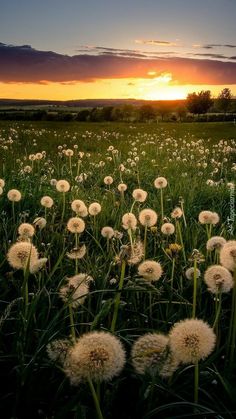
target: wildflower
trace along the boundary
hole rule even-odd
[[[194,267],[192,267],[188,268],[185,272],[185,275],[187,279],[192,280],[194,277]],[[196,277],[199,278],[201,274],[200,270],[197,267],[196,272]]]
[[[67,223],[67,229],[72,233],[82,233],[84,231],[85,227],[85,223],[82,218],[76,217],[71,217]]]
[[[70,185],[68,181],[64,180],[59,180],[58,182],[57,180],[56,187],[57,191],[62,192],[64,193],[69,191],[70,187]]]
[[[122,220],[122,225],[124,229],[129,230],[127,229],[135,230],[137,225],[137,220],[134,214],[130,213],[127,213],[123,215]]]
[[[99,203],[95,202],[93,204],[92,202],[89,206],[88,211],[90,215],[95,216],[101,212],[101,205]]]
[[[43,196],[40,201],[41,205],[46,208],[50,208],[52,207],[54,203],[53,199],[49,196]]]
[[[110,333],[101,331],[99,332],[92,332],[82,335],[69,350],[64,363],[64,372],[70,379],[72,385],[77,385],[82,381],[89,379],[96,382],[108,381],[119,374],[123,368],[125,363],[125,351],[119,339]]]
[[[114,231],[112,227],[106,226],[107,227],[103,227],[101,231],[101,235],[105,238],[110,239],[114,236]]]
[[[144,256],[144,245],[142,241],[140,240],[138,240],[134,242],[133,246],[128,246],[127,253],[127,263],[130,265],[135,265],[141,261]]]
[[[157,214],[154,210],[150,209],[143,209],[139,214],[139,220],[142,226],[152,227],[156,224],[157,220]]]
[[[226,268],[231,271],[234,271],[236,268],[236,240],[229,240],[231,241],[227,241],[225,245],[222,248],[220,252],[220,263]]]
[[[64,152],[65,156],[70,157],[72,157],[74,155],[74,151],[71,149],[66,149]]]
[[[164,223],[161,227],[161,232],[166,235],[170,235],[174,233],[175,231],[175,226],[171,223]]]
[[[220,249],[219,250],[223,247],[226,242],[226,241],[223,237],[219,236],[213,236],[215,237],[211,237],[207,242],[206,246],[207,250],[212,251],[216,249]]]
[[[39,152],[35,154],[35,159],[37,160],[41,160],[43,158],[43,154]]]
[[[4,188],[5,184],[5,180],[0,178],[0,187],[3,188]]]
[[[177,257],[182,248],[182,246],[176,243],[171,243],[167,249],[165,249],[166,253],[173,258]]]
[[[61,288],[60,288],[59,292],[60,296],[65,303],[70,303],[73,308],[75,308],[84,303],[89,292],[89,288],[88,283],[93,280],[93,278],[86,274],[79,274],[67,279],[67,284]]]
[[[133,198],[137,201],[140,202],[144,202],[146,200],[147,196],[147,192],[141,189],[135,189],[132,194]]]
[[[154,186],[158,189],[161,189],[166,187],[168,183],[166,179],[167,178],[161,177],[157,177],[159,178],[156,178],[154,182]]]
[[[216,337],[213,330],[207,323],[202,320],[196,319],[186,319],[174,324],[169,334],[170,343],[170,347],[172,351],[175,355],[177,359],[181,362],[185,364],[191,363],[195,363],[200,360],[206,358],[213,350],[215,346]]]
[[[84,243],[82,246],[71,249],[73,250],[71,251],[66,254],[69,259],[74,259],[72,260],[80,259],[84,257],[86,253],[86,247]]]
[[[27,223],[23,223],[19,226],[18,231],[19,235],[25,237],[33,237],[34,233],[35,233],[35,229],[34,228],[31,224]]]
[[[21,241],[21,242],[16,243],[11,246],[7,254],[7,258],[9,263],[13,268],[18,269],[25,269],[29,263],[29,266],[33,265],[38,259],[38,252],[35,246],[28,242]]]
[[[54,362],[58,362],[61,364],[63,364],[65,360],[66,356],[71,345],[70,341],[66,339],[59,339],[51,342],[47,345],[47,353],[49,358]]]
[[[158,262],[151,260],[145,260],[145,261],[141,263],[138,267],[138,274],[148,281],[155,281],[159,280],[161,276],[163,271],[161,266]]]
[[[110,176],[106,176],[104,179],[104,184],[107,185],[111,185],[113,182],[113,178]]]
[[[21,200],[21,193],[20,191],[15,189],[12,189],[8,191],[7,196],[9,200],[13,202],[17,202]]]
[[[203,224],[212,224],[214,225],[218,223],[219,221],[219,215],[215,212],[207,211],[203,211],[199,213],[199,217],[198,218],[200,223]]]
[[[47,258],[40,258],[38,259],[34,262],[30,264],[30,273],[34,274],[36,273],[44,267],[47,261]]]
[[[137,373],[141,374],[145,374],[147,372],[151,373],[154,371],[160,371],[162,368],[164,363],[167,356],[168,344],[169,338],[163,334],[155,333],[147,333],[137,339],[132,348],[131,354],[131,358],[133,366]]]
[[[84,202],[84,201],[76,199],[72,201],[71,206],[72,210],[78,214],[86,208],[86,206]]]
[[[127,190],[127,185],[123,183],[120,183],[117,188],[119,192],[123,193],[124,192]]]
[[[218,265],[213,265],[208,268],[205,272],[204,277],[205,282],[208,286],[208,290],[214,294],[219,292],[220,291],[224,293],[228,292],[232,289],[233,285],[233,279],[231,273],[225,267]]]
[[[41,229],[45,228],[45,227],[47,223],[46,219],[42,217],[38,217],[33,221],[33,225],[37,227],[41,230]]]
[[[172,211],[171,216],[173,218],[181,218],[181,217],[183,214],[183,212],[181,208],[179,207],[177,207]]]

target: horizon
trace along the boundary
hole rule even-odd
[[[66,4],[61,0],[51,0],[49,4],[44,0],[39,5],[37,1],[22,0],[20,10],[15,0],[9,4],[4,2],[0,19],[1,28],[0,51],[0,96],[4,98],[24,100],[54,100],[127,99],[153,101],[186,99],[188,93],[210,90],[214,98],[227,86],[236,98],[236,41],[234,19],[236,15],[236,3],[229,0],[199,0],[198,5],[192,0],[168,0],[164,2],[157,0],[121,1],[112,5],[108,0],[103,0],[98,4],[94,0],[86,4],[76,0],[69,0]],[[67,28],[64,32],[60,28]]]

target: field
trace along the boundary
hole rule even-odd
[[[195,417],[200,418],[234,418],[236,411],[236,257],[235,224],[236,125],[232,123],[165,123],[153,124],[0,122],[0,271],[1,315],[0,319],[1,349],[0,354],[2,383],[1,400],[2,418],[21,418],[134,419]]]

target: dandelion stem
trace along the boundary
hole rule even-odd
[[[117,321],[119,307],[120,303],[121,295],[121,289],[122,291],[125,275],[126,262],[123,258],[122,262],[120,278],[118,289],[118,292],[115,298],[114,307],[114,311],[111,326],[111,332],[114,333],[116,325],[116,321]]]
[[[194,403],[197,404],[198,402],[198,395],[199,379],[199,364],[197,360],[194,367]]]
[[[197,294],[197,261],[195,257],[194,259],[194,264],[193,281],[193,305],[192,314],[192,318],[195,318],[196,316],[196,312]]]
[[[148,229],[147,225],[145,225],[144,238],[144,261],[146,257],[146,253],[147,239],[147,229]]]
[[[171,278],[170,282],[171,286],[171,292],[173,289],[174,273],[175,269],[175,258],[173,258],[172,261],[172,265]]]
[[[163,189],[161,188],[160,192],[161,194],[161,198],[160,196],[161,202],[161,219],[163,223],[164,214],[164,210],[163,197]]]
[[[12,210],[13,224],[15,224],[15,204],[13,200],[12,202]]]
[[[70,322],[71,334],[74,341],[76,340],[76,335],[74,321],[73,309],[71,305],[71,303],[69,303],[68,306],[69,312]]]
[[[75,262],[75,275],[79,274],[78,273],[78,260],[76,257]],[[75,248],[78,249],[78,235],[79,234],[75,233]]]
[[[65,212],[65,192],[62,192],[62,212],[61,221],[63,221]]]
[[[90,377],[88,378],[88,382],[92,395],[98,419],[104,419],[101,410],[99,401],[92,381]]]
[[[216,302],[215,309],[216,307],[215,319],[212,327],[216,332],[217,335],[218,324],[221,310],[222,297],[222,293],[220,290],[219,294],[216,294],[215,299],[216,297]]]
[[[183,240],[181,229],[181,226],[178,220],[176,222],[176,226],[179,238],[181,244],[182,250],[184,261],[186,264],[187,260],[186,262],[186,257],[184,245]]]

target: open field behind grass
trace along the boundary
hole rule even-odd
[[[232,123],[165,123],[153,124],[0,122],[0,236],[1,348],[0,359],[4,391],[0,400],[4,418],[96,418],[166,418],[189,417],[194,414],[200,417],[233,418],[235,414],[236,379],[236,274],[235,241],[228,245],[226,262],[219,245],[210,249],[209,240],[217,235],[216,242],[235,240],[235,222],[236,126]],[[94,340],[87,352],[74,357],[83,336],[96,331],[103,331],[116,337],[126,352],[126,364],[117,355],[118,349]],[[183,319],[189,319],[192,328],[182,340],[186,353],[185,359],[169,333]],[[196,318],[208,323],[213,345],[207,344],[208,335],[194,330]],[[134,357],[134,343],[147,333],[151,333],[138,352]],[[23,255],[11,257],[12,246],[16,243],[25,246]],[[211,286],[206,281],[205,271],[216,264],[216,272],[211,277]],[[164,334],[165,346],[157,342],[153,333]],[[14,188],[22,194],[18,201],[8,192]],[[33,261],[31,242],[39,253]],[[83,201],[81,208],[70,205],[76,200]],[[143,213],[143,209],[152,209],[157,215],[157,222],[153,213]],[[69,279],[84,273],[77,283]],[[41,199],[46,196],[52,199],[50,205]],[[33,225],[22,232],[22,223]],[[141,265],[146,261],[155,261],[154,265]],[[122,191],[121,184],[127,185],[127,190]],[[199,217],[202,211],[212,212]],[[191,275],[185,273],[193,267]]]

